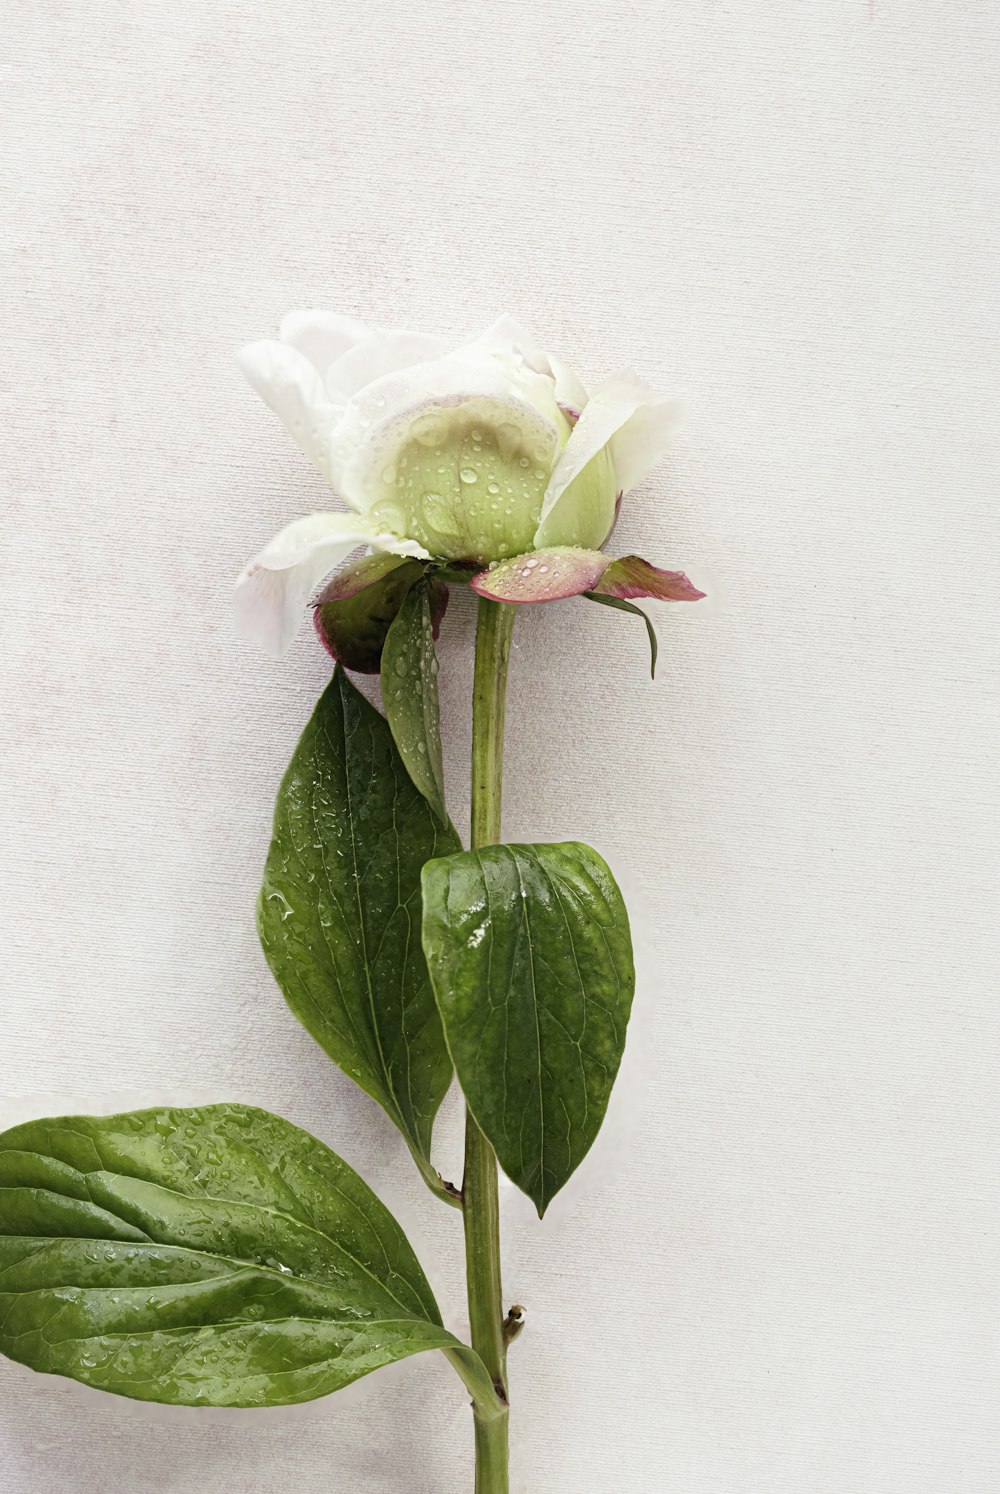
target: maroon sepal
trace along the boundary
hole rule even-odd
[[[334,576],[316,602],[313,615],[317,635],[330,656],[349,670],[369,674],[378,674],[386,635],[410,589],[424,575],[425,565],[417,560],[376,552],[346,567]],[[433,634],[436,640],[448,602],[448,587],[442,582],[433,578],[428,585]]]

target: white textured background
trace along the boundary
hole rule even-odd
[[[663,611],[662,674],[649,685],[640,627],[582,602],[536,611],[520,625],[511,696],[507,829],[540,838],[589,837],[640,887],[649,942],[624,1106],[589,1179],[541,1229],[516,1211],[508,1224],[509,1288],[530,1310],[512,1365],[517,1483],[532,1494],[993,1494],[1000,1485],[997,856],[998,13],[965,0],[643,0],[625,7],[552,1],[7,0],[0,32],[3,472],[2,1086],[19,1110],[113,1097],[247,1097],[312,1129],[357,1165],[411,1225],[452,1323],[461,1324],[456,1220],[424,1194],[390,1125],[337,1074],[283,1006],[254,941],[253,902],[277,780],[326,672],[308,640],[277,665],[234,640],[227,621],[229,576],[283,520],[323,503],[318,480],[233,370],[232,351],[300,303],[466,335],[508,308],[592,377],[631,362],[657,386],[689,391],[691,416],[674,458],[625,508],[617,540],[665,564],[707,565],[722,599],[714,617]],[[6,1494],[470,1494],[468,1418],[448,1367],[427,1356],[293,1417],[158,1415],[0,1365],[0,1485]],[[460,815],[471,610],[455,604],[443,646],[451,783]]]

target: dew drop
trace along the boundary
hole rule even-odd
[[[460,476],[463,483],[470,484],[475,483],[478,479],[478,473],[473,467],[463,467],[460,472]]]

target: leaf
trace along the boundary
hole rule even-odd
[[[641,618],[645,625],[649,641],[651,658],[651,678],[655,678],[655,671],[658,653],[658,642],[656,633],[651,620],[645,612],[630,602],[622,598],[604,595],[591,591],[585,593],[587,599],[612,608],[635,615]]]
[[[317,634],[331,656],[350,670],[377,675],[387,633],[408,591],[425,574],[422,562],[377,552],[351,564],[334,575],[313,609]],[[433,631],[436,638],[448,601],[448,587],[434,578],[428,584]]]
[[[0,1351],[23,1364],[138,1399],[193,1405],[258,1406],[288,1404],[325,1395],[384,1365],[428,1349],[443,1348],[472,1388],[489,1382],[481,1362],[444,1329],[431,1289],[399,1224],[352,1169],[318,1141],[277,1116],[239,1104],[195,1109],[154,1109],[107,1117],[80,1116],[33,1121],[0,1135]]]
[[[429,1162],[433,1119],[450,1082],[451,1066],[420,946],[420,873],[428,858],[455,850],[460,842],[451,827],[440,824],[407,775],[384,719],[337,668],[298,744],[278,794],[273,835],[258,906],[258,930],[268,962],[292,1010],[340,1068],[383,1107],[402,1132],[429,1183],[437,1178]]]
[[[410,777],[443,823],[447,823],[444,794],[441,734],[437,682],[438,665],[435,650],[429,593],[426,586],[418,583],[407,594],[387,635],[382,655],[381,674],[383,704],[392,734]]]
[[[598,1132],[621,1059],[634,989],[634,969],[628,920],[622,896],[605,862],[591,849],[575,842],[558,845],[495,845],[433,861],[424,870],[423,942],[452,1058],[471,1111],[509,1177],[534,1200],[540,1215],[582,1160]]]

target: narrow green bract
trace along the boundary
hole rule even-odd
[[[420,873],[426,860],[458,848],[456,833],[437,818],[406,772],[385,721],[338,668],[303,734],[278,793],[272,839],[259,901],[258,926],[265,954],[290,1007],[333,1060],[388,1112],[428,1175],[433,1118],[451,1080],[451,1067],[420,946]]]
[[[589,591],[584,594],[590,601],[639,617],[643,622],[646,629],[650,650],[650,664],[651,678],[655,678],[655,674],[658,652],[658,641],[654,626],[648,615],[640,608],[624,598],[603,595],[598,592]]]
[[[237,1104],[198,1109],[157,1109],[107,1117],[78,1116],[30,1122],[0,1135],[0,1352],[37,1370],[60,1374],[133,1398],[194,1405],[265,1406],[308,1400],[334,1391],[376,1368],[429,1348],[475,1358],[444,1329],[429,1285],[400,1226],[356,1173],[321,1143],[279,1117]]]
[[[634,969],[628,919],[620,892],[603,858],[583,844],[495,845],[434,861],[424,869],[424,946],[452,1057],[469,1106],[508,1176],[533,1199],[540,1214],[583,1159],[600,1127],[622,1055],[634,988]]]

